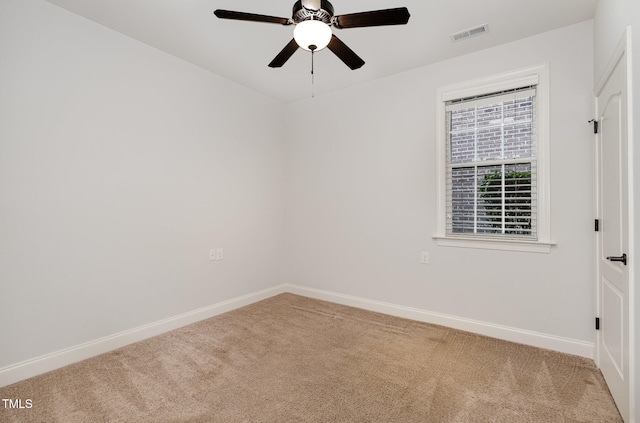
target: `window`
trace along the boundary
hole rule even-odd
[[[438,134],[439,186],[438,241],[440,245],[548,252],[550,245],[549,238],[547,173],[547,123],[546,66],[445,88],[438,91],[439,129]]]
[[[446,133],[447,235],[457,234],[507,236],[537,239],[535,204],[536,191],[535,176],[535,85],[523,88],[464,99],[453,100],[446,102]]]

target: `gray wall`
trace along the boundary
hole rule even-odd
[[[594,278],[592,265],[594,250],[592,227],[593,194],[592,189],[593,166],[592,133],[586,122],[592,117],[592,21],[587,22],[415,70],[287,106],[287,119],[290,125],[287,153],[287,272],[290,282],[315,288],[553,336],[593,343]],[[436,91],[438,87],[545,63],[550,63],[550,101],[551,235],[557,244],[548,254],[441,247],[431,238],[436,232]],[[307,130],[305,116],[321,116],[328,130]],[[429,251],[431,264],[420,265],[420,251]]]
[[[283,123],[283,105],[41,0],[3,0],[0,4],[0,266],[0,321],[3,325],[0,347],[0,368],[282,283],[283,221],[283,142],[279,134]],[[224,261],[208,261],[209,248],[225,248]]]

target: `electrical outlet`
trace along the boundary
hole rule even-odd
[[[222,248],[217,248],[216,253],[216,260],[223,260],[224,258],[224,249]]]
[[[209,260],[212,261],[216,260],[216,250],[214,249],[210,249],[209,252]]]
[[[429,264],[429,252],[423,251],[421,253],[421,264]]]

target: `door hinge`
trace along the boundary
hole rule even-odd
[[[595,328],[596,330],[600,330],[600,319],[601,318],[597,317],[595,319]]]
[[[599,232],[600,228],[599,219],[595,219],[594,228],[595,232]]]
[[[597,134],[598,134],[599,130],[599,122],[597,120],[593,119],[587,122],[589,123],[593,123],[593,128],[594,132],[592,133]]]

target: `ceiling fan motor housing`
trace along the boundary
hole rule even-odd
[[[293,8],[292,19],[296,24],[306,20],[318,20],[323,22],[328,25],[330,24],[334,13],[333,5],[328,0],[321,0],[321,6],[319,10],[307,9],[302,4],[302,0],[297,0],[294,4]]]

